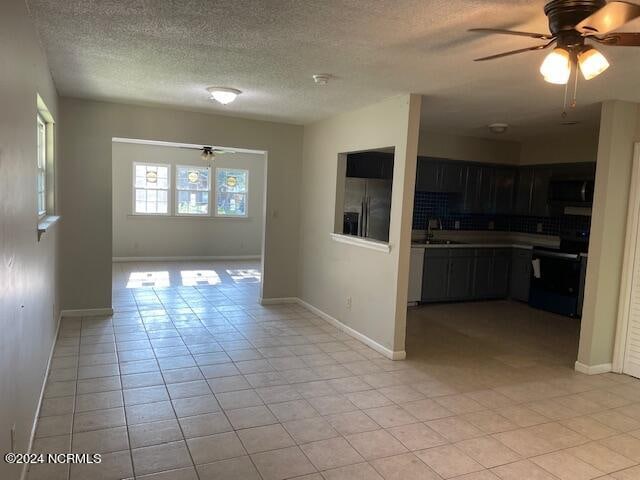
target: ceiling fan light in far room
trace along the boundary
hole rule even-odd
[[[585,79],[588,80],[592,79],[599,75],[609,68],[610,64],[601,52],[592,47],[588,47],[578,55],[578,63],[581,71]]]
[[[540,68],[540,72],[547,82],[555,84],[567,84],[571,74],[571,60],[569,52],[565,49],[557,46],[545,59]]]
[[[203,147],[202,150],[201,155],[201,159],[206,162],[210,162],[214,159],[214,155],[213,151],[211,147]]]
[[[207,90],[209,92],[211,100],[214,100],[223,105],[226,105],[234,101],[242,92],[237,89],[225,87],[208,87]]]

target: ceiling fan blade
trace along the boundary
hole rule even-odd
[[[467,31],[477,33],[496,34],[513,35],[518,36],[522,36],[539,39],[545,39],[549,40],[553,38],[551,35],[547,34],[534,33],[517,31],[508,30],[504,29],[486,28],[474,28]]]
[[[556,42],[553,38],[549,43],[532,47],[515,50],[485,57],[476,59],[473,61],[486,61],[500,58],[527,52],[532,51],[542,50],[547,48]]]
[[[640,6],[626,1],[612,1],[576,25],[575,29],[585,35],[594,34],[605,34],[622,26],[632,20],[640,16]]]
[[[640,33],[621,32],[607,35],[604,37],[600,37],[590,36],[589,38],[593,39],[602,44],[610,46],[640,46]]]

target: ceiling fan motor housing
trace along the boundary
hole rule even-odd
[[[606,0],[551,0],[545,6],[544,10],[549,20],[549,26],[551,33],[555,36],[561,36],[576,32],[575,26],[588,17],[606,5]]]

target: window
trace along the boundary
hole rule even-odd
[[[54,143],[55,137],[55,122],[45,103],[40,95],[36,94],[36,136],[36,157],[34,158],[36,165],[34,182],[38,228],[39,236],[46,231],[47,227],[57,221],[55,214],[55,147]]]
[[[216,214],[219,216],[226,216],[247,217],[247,204],[248,180],[249,170],[218,168],[216,171]]]
[[[38,112],[37,117],[37,176],[36,180],[37,202],[37,212],[40,217],[46,216],[47,211],[46,201],[47,195],[47,177],[46,173],[47,155],[47,126],[42,116]]]
[[[169,173],[169,165],[142,163],[133,163],[134,175],[134,214],[163,215],[168,215]]]
[[[186,166],[176,166],[176,213],[179,215],[209,215],[210,180],[210,171],[209,167]]]

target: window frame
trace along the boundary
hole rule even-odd
[[[215,183],[215,202],[213,214],[216,218],[232,218],[245,219],[249,217],[249,203],[250,181],[250,170],[246,168],[225,167],[221,166],[216,168],[214,173],[215,177],[214,181]],[[234,192],[237,193],[243,193],[245,196],[245,212],[243,215],[221,214],[218,213],[218,196],[219,192],[218,185],[218,170],[232,170],[246,172],[245,191],[243,192]]]
[[[211,217],[212,215],[211,195],[212,191],[212,169],[210,165],[205,166],[191,165],[175,164],[175,182],[172,184],[174,189],[174,210],[175,216],[186,217]],[[184,191],[188,192],[192,190],[178,189],[178,169],[180,168],[204,169],[206,168],[208,172],[208,177],[209,181],[208,190],[194,190],[197,192],[202,192],[206,191],[208,195],[207,213],[183,213],[179,212],[179,192]]]
[[[132,215],[137,216],[160,216],[169,217],[172,215],[171,208],[172,203],[171,199],[172,189],[171,187],[172,169],[170,164],[166,164],[153,162],[142,162],[134,161],[132,164],[132,179],[131,183],[132,189]],[[167,194],[167,213],[139,212],[136,211],[136,188],[136,167],[139,165],[149,165],[159,167],[167,167],[167,189],[161,189],[159,188],[154,190],[166,190]],[[145,188],[144,190],[153,190],[151,189]]]
[[[48,123],[39,110],[36,115],[36,131],[37,139],[36,146],[37,150],[36,161],[36,211],[39,221],[48,215],[47,201],[48,199],[47,176],[47,169],[49,145],[48,144],[49,138]],[[39,185],[42,176],[42,190],[40,190]],[[40,130],[42,128],[42,145],[41,143]],[[42,199],[42,210],[40,203]],[[40,157],[42,153],[42,160]]]

